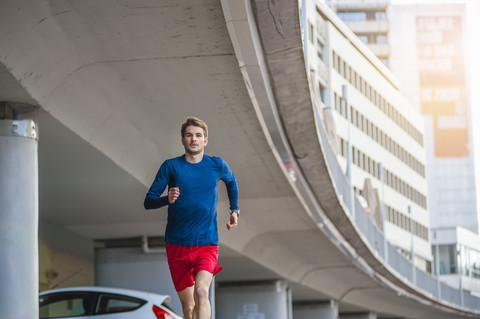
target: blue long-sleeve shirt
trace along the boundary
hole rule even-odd
[[[204,155],[201,162],[194,164],[187,162],[184,155],[166,161],[162,164],[145,198],[144,205],[146,209],[155,209],[168,205],[168,212],[167,225],[165,233],[165,239],[167,243],[185,246],[218,245],[218,238],[217,215],[216,209],[218,196],[217,185],[220,179],[226,184],[231,209],[238,209],[238,188],[235,176],[224,160],[219,157],[212,157]],[[169,205],[168,196],[161,196],[167,186],[172,187],[178,187],[180,194],[175,203]]]

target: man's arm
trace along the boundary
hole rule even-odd
[[[145,197],[144,204],[145,209],[153,209],[160,208],[169,204],[169,200],[168,196],[161,196],[167,185],[169,180],[169,171],[167,167],[167,163],[164,162],[158,171],[154,181],[151,186]]]
[[[238,199],[239,198],[238,185],[235,177],[233,173],[225,161],[222,160],[222,179],[226,186],[230,204],[230,218],[227,224],[227,229],[230,230],[237,227],[239,214]]]
[[[224,182],[226,186],[230,204],[230,209],[233,210],[239,210],[238,204],[238,200],[239,196],[238,187],[236,179],[233,173],[226,162],[222,160],[222,174],[221,178]]]

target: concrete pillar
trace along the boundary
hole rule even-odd
[[[290,290],[285,282],[281,281],[269,281],[265,282],[244,282],[222,283],[217,284],[216,289],[216,318],[255,319],[264,319],[268,318],[283,319],[292,319],[291,308],[291,297]]]
[[[339,319],[338,303],[332,299],[328,301],[311,302],[305,303],[300,303],[294,304],[293,311],[293,319]]]
[[[11,319],[38,318],[38,176],[38,137],[36,125],[34,121],[34,107],[29,105],[0,102],[0,270],[0,318]]]
[[[377,319],[377,314],[373,312],[363,312],[361,313],[356,313],[340,314],[340,319]]]
[[[165,251],[161,248],[154,248],[142,249],[141,239],[121,240],[123,248],[111,243],[116,241],[106,241],[103,247],[99,247],[95,249],[95,285],[131,289],[145,291],[171,296],[171,304],[181,313],[182,311],[181,304],[172,282]]]

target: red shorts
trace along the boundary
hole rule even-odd
[[[193,286],[195,282],[195,278],[199,271],[204,270],[209,272],[214,275],[220,272],[223,267],[217,266],[218,258],[218,245],[200,246],[183,246],[168,244],[167,242],[166,247],[167,258],[172,278],[176,291],[181,291],[189,287]]]

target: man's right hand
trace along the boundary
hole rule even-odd
[[[170,204],[173,204],[176,200],[180,194],[179,188],[177,187],[173,187],[169,189],[168,194],[168,200]]]

